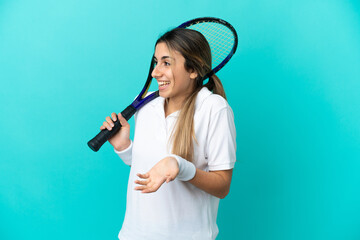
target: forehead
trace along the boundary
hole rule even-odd
[[[156,44],[154,56],[156,59],[160,59],[164,57],[168,57],[174,59],[182,59],[183,57],[179,52],[175,50],[169,49],[166,43],[163,42]]]

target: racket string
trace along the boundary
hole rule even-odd
[[[235,39],[234,35],[230,29],[225,26],[221,24],[209,22],[205,22],[201,23],[198,23],[194,25],[189,26],[188,28],[198,31],[204,35],[208,42],[210,46],[212,54],[212,62],[213,66],[217,66],[228,56],[232,49],[235,43]]]

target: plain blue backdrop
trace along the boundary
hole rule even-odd
[[[85,145],[98,131],[105,117],[112,112],[118,112],[128,105],[143,85],[156,39],[164,32],[191,18],[206,16],[220,17],[232,23],[239,35],[239,46],[236,55],[219,74],[227,92],[228,100],[234,111],[237,130],[237,157],[230,194],[220,202],[218,221],[220,231],[218,239],[275,240],[339,240],[360,240],[360,6],[358,1],[283,0],[181,1],[47,0],[0,0],[0,240],[116,239],[124,218],[127,181],[129,170],[114,153],[108,143],[96,154]]]

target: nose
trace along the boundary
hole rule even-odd
[[[153,70],[151,75],[152,77],[157,79],[157,78],[161,77],[162,73],[161,70],[160,70],[158,65],[155,65],[154,69]]]

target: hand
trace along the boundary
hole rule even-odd
[[[120,130],[108,140],[111,145],[118,151],[121,151],[126,149],[130,144],[131,143],[130,138],[130,126],[124,117],[123,118],[120,112],[117,117],[116,113],[112,113],[110,119],[110,116],[106,117],[106,121],[104,121],[102,127],[101,125],[100,130],[108,129],[110,132],[113,126],[114,128],[114,123],[118,118],[120,122],[122,126]]]
[[[140,191],[143,193],[149,193],[156,192],[161,186],[164,182],[168,183],[176,178],[179,172],[179,167],[176,159],[172,157],[166,157],[158,162],[154,167],[152,167],[150,171],[144,174],[136,174],[143,180],[136,180],[135,183],[141,185],[134,188],[134,190]]]

